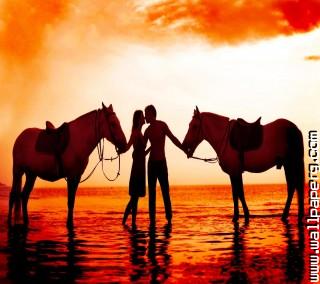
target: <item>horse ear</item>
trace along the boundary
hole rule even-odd
[[[199,116],[200,113],[198,108],[196,105],[196,109],[194,111],[194,116]]]
[[[111,103],[109,106],[109,108],[112,112],[113,111],[113,107]]]
[[[102,103],[102,108],[105,109],[106,108],[103,102]]]

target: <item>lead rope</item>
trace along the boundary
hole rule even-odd
[[[120,175],[120,173],[121,161],[119,153],[116,157],[106,158],[103,157],[104,149],[104,139],[102,145],[102,146],[100,150],[100,156],[102,168],[102,172],[105,178],[109,181],[115,181]],[[117,159],[118,159],[118,170],[115,177],[113,178],[109,178],[107,175],[104,170],[104,161],[110,161],[112,162]],[[115,148],[116,150],[117,152],[117,148]]]

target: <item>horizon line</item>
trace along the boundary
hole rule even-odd
[[[218,186],[216,187],[223,186],[228,186],[232,187],[230,183],[221,183],[216,184],[171,184],[170,187],[177,187],[194,186],[198,186],[196,187],[203,186]],[[98,186],[90,185],[87,186],[79,185],[78,188],[116,188],[114,187],[122,188],[126,188],[129,186],[127,185],[113,185],[115,186],[109,185],[106,186],[102,185],[96,185]],[[244,186],[265,185],[286,185],[286,183],[246,183]],[[52,185],[54,186],[37,186],[33,188],[35,189],[52,188],[56,189],[67,188],[67,184],[66,186],[56,186]],[[4,184],[1,184],[1,187],[6,188],[10,188],[12,187]],[[147,184],[145,188],[148,188]],[[157,188],[161,186],[157,185]]]

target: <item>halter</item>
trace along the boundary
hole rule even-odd
[[[86,178],[80,181],[80,183],[81,183],[89,179],[92,175],[99,164],[101,161],[102,170],[103,174],[108,181],[115,181],[120,175],[120,169],[121,163],[119,154],[115,157],[108,158],[104,158],[104,141],[103,137],[101,140],[100,135],[100,129],[98,121],[99,110],[96,110],[95,123],[95,130],[96,136],[99,141],[96,147],[97,147],[98,156],[99,160],[98,161]],[[118,170],[116,176],[113,178],[109,178],[105,172],[104,169],[104,161],[113,161],[115,160],[118,159]],[[115,140],[114,135],[112,131],[110,131],[111,141],[113,143],[115,143]],[[109,123],[109,118],[110,116],[116,114],[113,112],[106,115]],[[117,151],[117,147],[115,146],[116,152]]]
[[[223,146],[224,140],[225,142],[226,135],[228,134],[230,126],[230,123],[228,123],[228,126],[221,142],[219,149],[215,158],[202,158],[193,156],[189,157],[193,159],[201,160],[208,163],[215,163],[219,162],[219,159],[218,154],[222,154]],[[198,141],[200,141],[200,137],[202,137],[205,135],[200,136],[202,133],[203,135],[202,126],[202,120],[200,115],[199,113],[198,117],[194,117],[200,120],[200,126],[198,130]]]

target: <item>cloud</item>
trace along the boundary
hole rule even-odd
[[[250,40],[256,40],[274,37],[281,35],[289,35],[307,32],[318,27],[320,22],[320,1],[316,0],[298,0],[294,1],[272,0],[257,1],[255,0],[238,0],[234,1],[220,0],[213,1],[211,0],[184,0],[174,1],[164,0],[145,7],[146,18],[154,30],[159,30],[170,32],[174,31],[182,33],[192,33],[203,37],[215,44],[235,44],[244,42]]]
[[[148,35],[144,28],[143,17],[135,11],[136,7],[128,0],[107,1],[103,0],[92,1],[88,0],[0,0],[0,110],[5,108],[10,109],[11,119],[17,124],[32,107],[39,97],[46,94],[41,92],[45,83],[48,87],[54,85],[56,93],[60,95],[67,91],[51,78],[59,79],[59,69],[52,70],[53,61],[60,69],[73,64],[74,69],[91,60],[93,62],[98,58],[117,51],[122,39],[133,41]],[[51,76],[54,71],[56,76]]]
[[[46,32],[51,26],[56,24],[63,19],[66,14],[68,6],[64,0],[48,0],[44,1],[40,0],[31,0],[21,1],[17,0],[11,1],[12,0],[2,2],[1,11],[0,46],[1,55],[7,60],[12,61],[25,62],[36,56],[43,46],[43,42]]]

